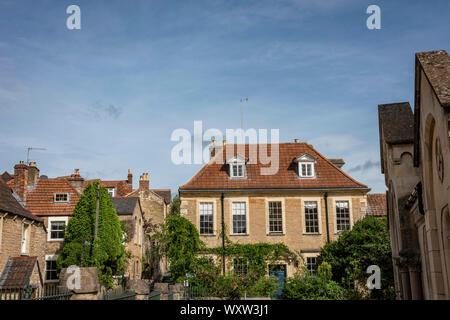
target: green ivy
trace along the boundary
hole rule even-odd
[[[123,240],[123,228],[119,220],[112,201],[106,188],[99,186],[99,182],[95,182],[88,185],[81,196],[75,208],[65,232],[64,242],[64,246],[57,260],[57,265],[59,269],[73,265],[77,265],[83,267],[98,267],[99,278],[102,283],[112,286],[112,277],[123,273],[125,265],[125,247],[122,242]],[[96,210],[97,188],[99,188],[100,195],[99,204],[98,233],[98,237],[94,241]]]

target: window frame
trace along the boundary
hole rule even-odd
[[[58,256],[59,255],[55,254],[53,255],[45,255],[45,268],[44,279],[44,283],[54,283],[59,282],[59,277],[56,278],[58,279],[52,279],[48,280],[47,277],[48,268],[47,267],[47,262],[54,262],[56,265],[56,263]],[[57,272],[57,267],[55,270],[54,268],[54,272]],[[49,269],[52,270],[53,272],[53,269]]]
[[[230,202],[230,211],[231,209],[230,216],[230,227],[231,225],[230,235],[234,235],[238,236],[249,235],[249,224],[248,203],[248,199],[232,199]],[[245,232],[241,232],[239,233],[235,232],[234,225],[234,217],[239,215],[234,213],[234,207],[233,209],[234,204],[244,204],[245,208],[244,216],[245,218]],[[243,214],[239,214],[240,217]]]
[[[353,216],[352,211],[353,213],[352,206],[352,199],[348,197],[335,197],[337,198],[333,198],[334,216],[334,224],[335,234],[340,234],[345,230],[338,230],[338,222],[337,203],[340,202],[348,202],[349,218],[349,229],[347,230],[351,230],[353,227]]]
[[[51,229],[53,221],[54,222],[65,222],[65,228],[67,228],[68,224],[68,217],[58,217],[54,216],[48,218],[48,224],[47,231],[48,229],[47,236],[47,241],[50,242],[62,242],[64,241],[64,237],[62,238],[53,238],[51,237],[52,233],[52,229]],[[64,229],[64,233],[65,235],[65,231]]]
[[[286,213],[285,206],[285,202],[284,198],[266,198],[266,209],[265,207],[266,215],[266,234],[269,236],[276,236],[283,235],[283,237],[286,233],[286,222],[285,211]],[[274,231],[270,231],[270,203],[272,202],[280,202],[281,204],[281,210],[282,210],[281,214],[282,222],[282,231],[280,232]]]
[[[108,194],[112,197],[111,198],[115,197],[116,193],[116,188],[114,187],[107,187]],[[110,193],[111,189],[112,191],[112,196]]]
[[[322,215],[321,208],[321,198],[311,197],[306,197],[301,199],[302,216],[303,228],[303,234],[306,235],[321,235],[322,233],[322,224],[321,213]],[[317,206],[317,214],[318,232],[307,232],[306,213],[306,203],[308,202],[316,202]]]
[[[68,192],[57,192],[53,193],[53,203],[58,204],[65,204],[70,203],[70,193]],[[65,201],[57,200],[56,197],[61,195],[64,195],[68,198]]]
[[[228,165],[229,177],[231,179],[246,179],[247,177],[246,164],[246,159],[239,155],[235,155],[226,161]],[[237,166],[237,168],[242,167],[242,172],[240,176],[239,174],[239,169],[236,170],[237,174],[235,176],[234,171],[234,167]]]
[[[249,263],[248,259],[238,257],[233,259],[233,274],[237,276],[245,276],[248,274],[249,270]],[[236,263],[238,263],[239,268],[236,268]],[[237,269],[240,271],[236,272],[236,270]]]
[[[298,178],[303,179],[312,179],[316,178],[316,172],[315,168],[316,160],[313,156],[307,153],[304,153],[304,154],[298,157],[293,161],[297,163],[297,172]],[[306,168],[306,173],[304,176],[302,168],[304,164],[306,166],[310,165],[311,167],[311,172],[308,176],[308,171]]]
[[[216,208],[215,201],[209,199],[207,200],[198,200],[198,227],[199,235],[202,236],[215,236],[216,234],[215,221],[215,214]],[[211,212],[212,220],[212,232],[210,233],[201,233],[202,229],[201,225],[202,221],[201,216],[204,215],[201,211],[201,205],[204,204],[211,204],[212,214]]]
[[[29,255],[30,253],[30,246],[31,228],[31,224],[23,221],[22,226],[21,242],[20,253],[22,255]]]

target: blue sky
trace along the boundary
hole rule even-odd
[[[26,159],[27,146],[44,147],[47,151],[31,151],[31,159],[37,162],[42,174],[51,177],[70,174],[77,167],[86,178],[125,179],[129,168],[133,170],[135,183],[142,172],[150,172],[150,185],[155,188],[172,188],[174,193],[200,169],[199,165],[174,165],[171,161],[171,149],[176,145],[169,139],[174,129],[183,128],[193,131],[194,120],[203,120],[203,128],[240,128],[239,98],[248,97],[244,112],[245,128],[279,129],[281,142],[289,142],[296,138],[309,142],[326,157],[342,157],[346,162],[345,171],[377,192],[385,192],[384,179],[380,172],[377,104],[406,101],[413,103],[414,52],[450,48],[449,1],[280,0],[234,1],[205,0],[201,1],[113,1],[40,1],[2,0],[0,4],[0,109],[2,121],[0,128],[0,171],[12,172],[14,164]],[[66,9],[71,3],[81,7],[81,30],[68,30]],[[368,30],[366,9],[372,3],[381,7],[381,30]]]

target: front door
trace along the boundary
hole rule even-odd
[[[272,275],[276,277],[277,278],[277,282],[279,286],[277,293],[273,297],[277,297],[281,296],[285,281],[286,275],[286,265],[269,265],[269,273],[270,277]]]

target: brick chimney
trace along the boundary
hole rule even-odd
[[[40,172],[36,165],[36,162],[30,162],[28,168],[28,176],[27,185],[30,186],[35,186],[39,178],[39,172]]]
[[[24,202],[26,201],[25,196],[26,198],[26,191],[28,183],[28,166],[23,162],[25,161],[20,161],[19,164],[14,165],[14,190],[17,194],[22,200]]]
[[[139,183],[139,190],[149,190],[149,177],[148,173],[143,173],[140,178]]]
[[[81,177],[79,173],[79,169],[74,169],[74,174],[73,174],[67,179],[68,181],[75,190],[80,194],[83,192],[84,184],[84,178]]]
[[[132,179],[133,177],[131,170],[132,169],[128,169],[127,183],[128,185],[132,185],[133,181]]]

